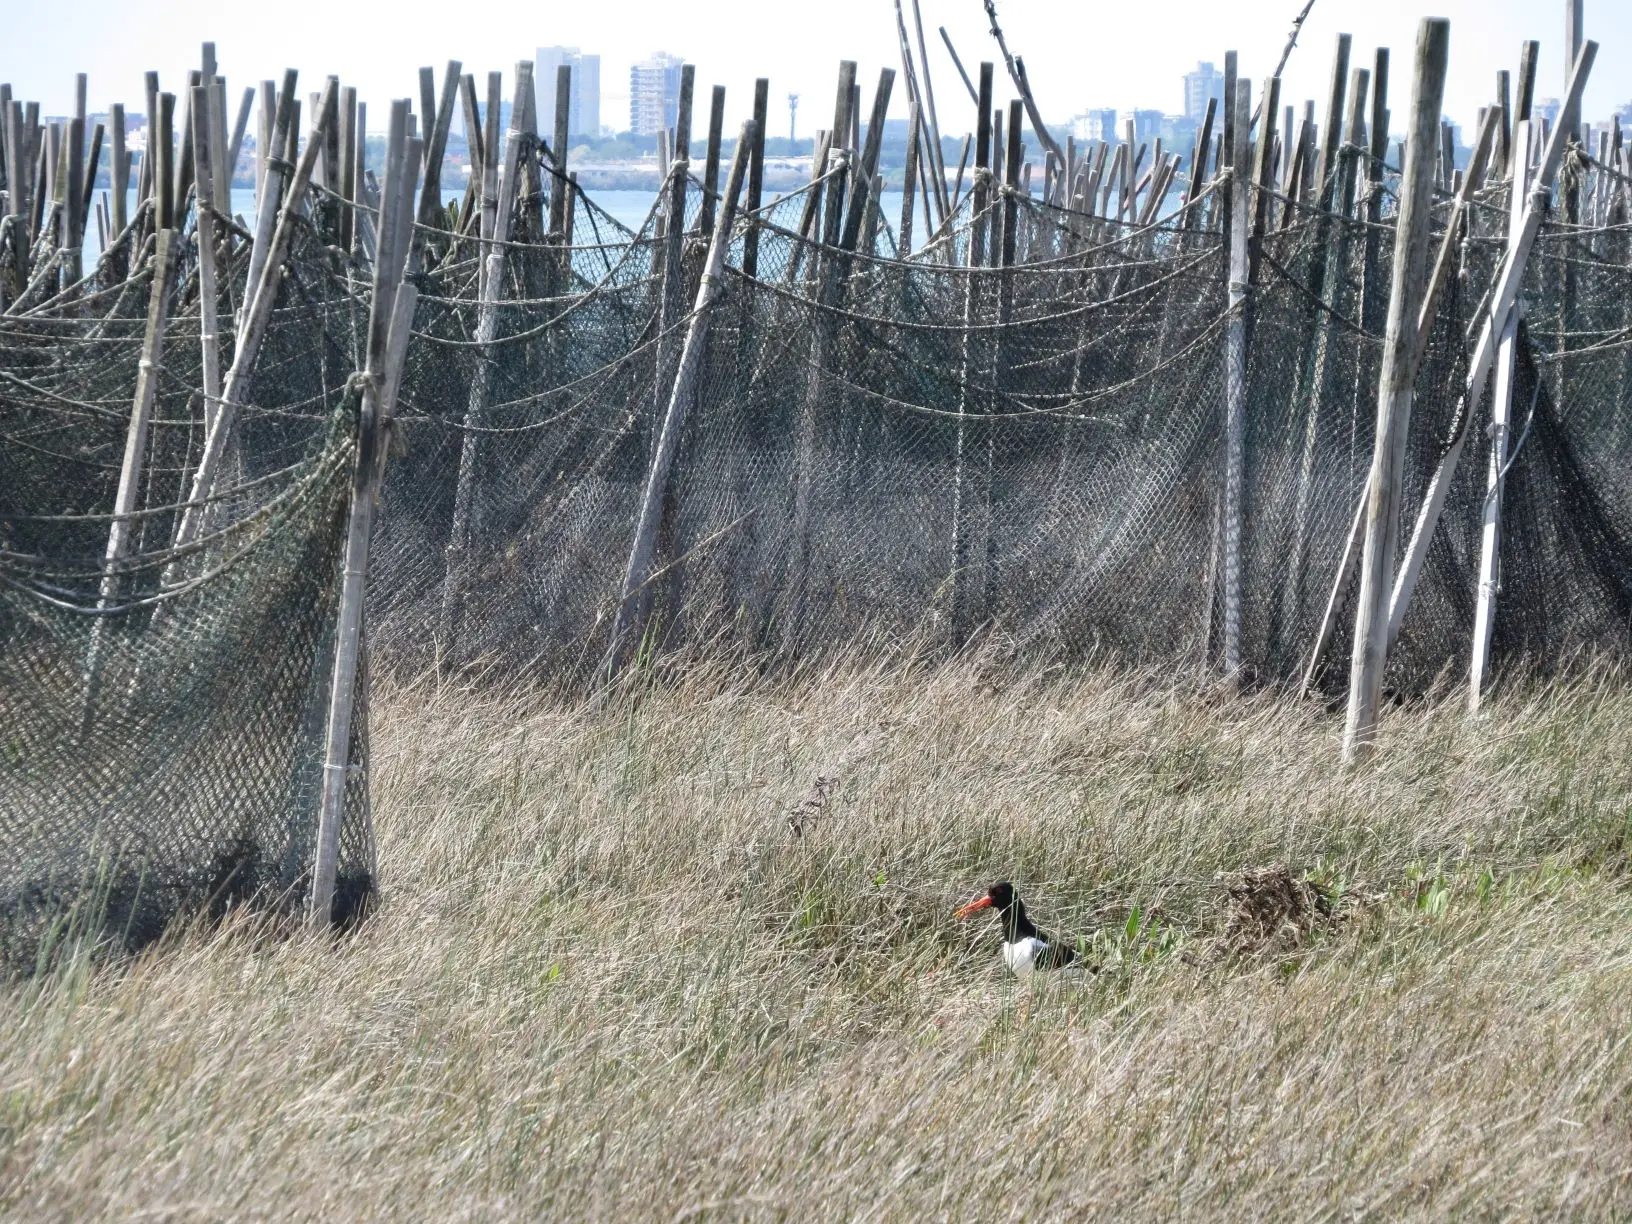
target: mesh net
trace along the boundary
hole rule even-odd
[[[983,637],[1039,660],[1101,652],[1150,661],[1218,661],[1222,629],[1221,516],[1226,260],[1215,193],[1152,225],[1113,224],[994,190],[983,210],[968,203],[925,249],[898,259],[886,220],[852,252],[818,242],[827,203],[818,187],[764,209],[757,219],[757,276],[732,272],[710,316],[704,370],[663,495],[656,558],[639,592],[641,648],[649,653],[727,641],[784,658],[860,641],[920,638],[952,647]],[[522,241],[506,248],[493,344],[476,342],[478,243],[453,243],[431,277],[402,398],[409,455],[390,472],[372,601],[376,646],[394,661],[425,661],[582,688],[606,662],[629,553],[704,249],[694,211],[677,247],[655,229],[571,251]],[[1352,209],[1323,210],[1274,195],[1252,260],[1242,536],[1242,659],[1266,683],[1295,679],[1309,660],[1369,470],[1393,247],[1392,196],[1380,185],[1369,209],[1362,188]],[[1536,369],[1551,370],[1511,466],[1494,658],[1551,668],[1585,648],[1618,648],[1626,642],[1628,499],[1623,495],[1629,271],[1624,226],[1581,231],[1549,221],[1528,270],[1526,308],[1549,329],[1524,328],[1515,415],[1530,404]],[[1460,406],[1479,309],[1504,251],[1507,191],[1498,184],[1478,196],[1429,337],[1410,427],[1406,531],[1467,412]],[[1388,670],[1392,687],[1418,691],[1468,659],[1489,443],[1481,432],[1467,446]],[[1352,591],[1343,590],[1323,685],[1341,688],[1353,622]],[[1448,198],[1436,206],[1434,247],[1453,214]],[[730,266],[741,269],[745,227],[738,228]]]
[[[171,547],[203,434],[199,315],[184,308],[195,268],[178,269],[175,312],[165,333],[145,460],[123,557],[108,563],[109,536],[146,326],[147,294],[122,286],[61,312],[0,320],[0,792],[0,969],[27,969],[65,935],[80,932],[131,948],[154,938],[180,911],[216,911],[253,895],[292,905],[302,898],[312,857],[334,643],[335,604],[355,448],[357,397],[347,389],[366,306],[309,239],[292,258],[237,437],[193,544]],[[365,712],[355,720],[336,913],[353,913],[372,887],[373,857],[367,809]]]
[[[544,185],[522,192],[512,241],[482,242],[474,210],[419,232],[411,273],[419,290],[369,570],[367,638],[372,665],[411,670],[430,665],[582,693],[617,663],[724,646],[783,661],[879,641],[953,650],[979,640],[1035,663],[1100,655],[1200,670],[1219,665],[1224,631],[1225,197],[1210,190],[1154,223],[1109,222],[999,189],[985,176],[929,241],[905,256],[876,210],[847,222],[843,168],[738,224],[717,301],[695,316],[709,210],[696,183],[633,232],[575,192],[567,243],[547,232]],[[301,896],[312,856],[367,311],[366,259],[335,249],[332,200],[319,194],[300,233],[202,536],[179,552],[170,545],[204,435],[195,267],[182,266],[126,555],[107,563],[112,507],[144,338],[148,270],[0,319],[0,888],[6,961],[21,965],[76,917],[132,945],[187,908],[217,908],[242,895]],[[1240,567],[1241,658],[1260,683],[1299,678],[1334,593],[1340,610],[1321,685],[1340,691],[1354,613],[1340,569],[1370,463],[1394,240],[1390,178],[1328,210],[1268,192],[1251,258]],[[1632,233],[1618,204],[1593,228],[1549,219],[1527,268],[1518,341],[1493,656],[1499,667],[1548,671],[1586,652],[1625,649],[1631,612]],[[1386,677],[1413,692],[1467,667],[1490,458],[1490,405],[1462,403],[1474,332],[1505,247],[1508,191],[1500,183],[1477,193],[1429,333],[1407,441],[1406,532],[1448,450],[1465,447]],[[368,821],[366,669],[358,690],[342,838],[340,911],[354,910],[375,880]],[[653,463],[688,333],[707,324],[697,380],[665,480]],[[650,565],[627,573],[643,504],[657,527]],[[223,304],[242,303],[244,251],[236,251]],[[1445,198],[1436,205],[1434,246],[1454,215]]]

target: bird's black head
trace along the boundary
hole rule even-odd
[[[1024,907],[1011,883],[1003,880],[991,885],[984,894],[958,909],[953,916],[963,918],[985,909],[995,909],[998,913],[1004,930],[1005,938],[1012,941],[1023,936],[1035,934],[1035,928],[1026,917]]]

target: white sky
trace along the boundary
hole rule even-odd
[[[71,109],[73,72],[88,71],[93,111],[117,100],[141,110],[143,70],[160,70],[163,88],[178,92],[204,38],[213,38],[232,93],[291,66],[300,70],[303,93],[317,89],[328,72],[357,87],[375,115],[392,96],[418,98],[416,69],[458,57],[468,73],[504,69],[508,98],[512,67],[540,44],[576,45],[602,55],[602,123],[627,126],[628,65],[660,49],[696,64],[700,100],[711,84],[726,84],[728,132],[746,116],[756,75],[771,78],[771,134],[786,134],[788,92],[800,93],[799,134],[830,124],[837,61],[858,59],[866,106],[881,67],[899,68],[893,0],[825,0],[819,5],[771,5],[740,0],[600,0],[594,3],[284,0],[275,5],[198,0],[78,0],[70,22],[56,6],[23,0],[0,0],[9,34],[0,47],[0,78],[53,115]],[[1181,75],[1203,58],[1221,65],[1226,48],[1240,51],[1241,72],[1258,83],[1278,57],[1299,0],[1165,0],[1136,4],[1075,0],[999,0],[999,16],[1012,49],[1023,57],[1045,117],[1056,123],[1089,106],[1181,108]],[[1354,35],[1354,64],[1369,66],[1374,46],[1392,48],[1391,103],[1397,132],[1408,107],[1411,55],[1419,18],[1430,13],[1452,21],[1447,114],[1467,126],[1493,92],[1496,69],[1516,67],[1520,41],[1540,40],[1539,97],[1563,93],[1563,0],[1318,0],[1283,79],[1282,102],[1321,97],[1337,31]],[[935,31],[945,24],[972,77],[979,59],[999,60],[979,0],[921,0],[943,132],[960,134],[972,126],[972,108]],[[1584,109],[1592,122],[1632,98],[1632,0],[1586,0],[1586,35],[1602,44]],[[898,82],[892,116],[905,115],[904,91]],[[1011,96],[1000,61],[998,98]]]

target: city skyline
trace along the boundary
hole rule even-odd
[[[600,135],[602,124],[600,66],[600,54],[582,51],[579,47],[558,46],[538,47],[534,59],[535,67],[534,78],[540,132],[553,134],[556,117],[556,77],[561,66],[572,69],[569,101],[569,135]]]
[[[831,0],[824,20],[794,40],[763,38],[763,24],[734,20],[749,9],[728,0],[700,0],[683,14],[641,0],[538,17],[532,10],[498,0],[495,21],[447,32],[417,0],[397,6],[401,17],[383,25],[367,13],[318,6],[313,0],[289,0],[288,20],[268,25],[196,0],[158,0],[157,16],[106,0],[83,0],[84,18],[103,34],[92,44],[31,12],[10,47],[29,46],[29,56],[0,64],[17,97],[39,100],[48,115],[69,111],[75,71],[88,71],[93,110],[113,101],[140,106],[143,70],[158,69],[164,89],[176,91],[196,62],[200,39],[214,38],[229,86],[236,90],[296,66],[307,90],[335,71],[377,111],[393,96],[417,98],[416,68],[459,57],[468,72],[504,71],[508,96],[516,56],[546,45],[577,47],[599,59],[601,124],[621,131],[631,103],[631,70],[658,47],[695,65],[699,91],[718,83],[727,87],[727,125],[734,128],[747,115],[755,76],[769,77],[773,97],[803,96],[798,125],[805,135],[829,124],[838,59],[855,58],[863,91],[870,95],[882,66],[900,71],[894,9],[886,0]],[[998,11],[1013,50],[1023,55],[1040,107],[1051,125],[1062,127],[1092,108],[1184,114],[1184,74],[1209,61],[1221,70],[1225,50],[1239,51],[1242,74],[1260,85],[1281,54],[1294,4],[1245,1],[1224,15],[1196,0],[1177,0],[1164,38],[1150,39],[1138,16],[1117,8],[1087,17],[1073,9],[1008,0]],[[1495,70],[1516,68],[1520,41],[1527,36],[1542,40],[1537,96],[1563,93],[1562,5],[1554,0],[1458,0],[1432,6],[1453,23],[1446,115],[1466,129],[1493,93]],[[1407,58],[1423,3],[1377,0],[1362,7],[1316,3],[1283,75],[1283,102],[1323,98],[1335,33],[1351,32],[1357,62],[1366,63],[1379,43]],[[935,31],[944,23],[969,71],[982,59],[996,61],[999,99],[1013,92],[978,3],[924,2],[925,30],[943,132],[963,132],[973,125],[969,97]],[[1599,121],[1632,99],[1632,7],[1600,3],[1587,4],[1586,33],[1603,44],[1583,108],[1589,121]],[[510,31],[548,25],[548,36],[518,47]],[[307,19],[336,35],[317,42],[301,33]],[[905,91],[898,79],[890,116],[905,116]]]

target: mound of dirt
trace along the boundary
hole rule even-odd
[[[1266,953],[1287,953],[1303,945],[1316,930],[1333,925],[1339,916],[1331,895],[1311,881],[1295,877],[1284,865],[1276,864],[1247,870],[1226,885],[1228,913],[1224,930],[1213,950],[1218,958],[1231,958]]]

